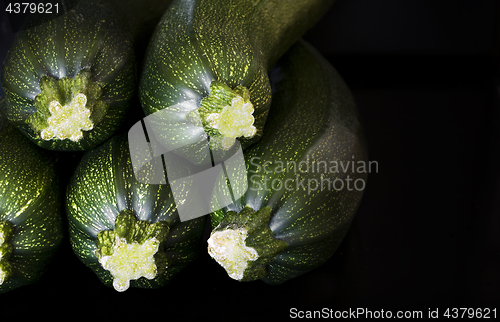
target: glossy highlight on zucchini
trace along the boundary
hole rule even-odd
[[[212,233],[208,241],[210,255],[223,266],[231,277],[240,281],[262,280],[269,284],[279,284],[309,271],[321,265],[331,257],[343,239],[352,221],[363,194],[368,171],[360,165],[368,165],[367,152],[362,128],[351,93],[339,74],[314,48],[302,41],[290,49],[276,65],[270,74],[273,85],[273,102],[264,134],[261,140],[244,152],[247,174],[248,190],[242,197],[229,206],[211,214]],[[224,187],[215,187],[214,194],[224,193]]]
[[[105,141],[119,129],[123,122],[136,89],[136,64],[131,36],[120,25],[112,10],[106,4],[92,0],[81,0],[68,12],[55,17],[49,14],[34,16],[18,34],[3,64],[1,77],[2,87],[7,103],[7,117],[11,123],[19,129],[36,144],[46,149],[72,151],[90,149]]]
[[[191,151],[203,150],[207,147],[206,132],[210,137],[210,149],[230,150],[238,139],[244,149],[260,139],[271,102],[271,88],[267,72],[280,56],[311,27],[316,23],[332,4],[334,0],[276,0],[266,1],[244,0],[233,1],[221,0],[179,0],[172,3],[160,21],[150,41],[139,85],[139,97],[146,115],[167,110],[156,134],[168,150],[190,145]],[[194,156],[198,153],[188,152]]]
[[[118,135],[96,148],[85,153],[67,188],[66,207],[69,225],[71,246],[78,258],[96,274],[103,283],[119,291],[126,291],[129,287],[148,288],[156,288],[164,285],[185,266],[195,259],[199,252],[201,238],[205,227],[206,217],[181,222],[169,184],[143,184],[136,180],[132,167],[127,136]],[[186,191],[186,203],[194,199]]]
[[[59,183],[55,168],[55,160],[44,151],[33,144],[16,129],[10,125],[5,117],[5,100],[0,97],[0,294],[8,291],[37,281],[44,272],[48,262],[52,258],[59,246],[63,237],[61,218],[61,203],[59,191]]]

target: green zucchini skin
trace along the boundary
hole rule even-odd
[[[206,221],[206,217],[180,222],[174,198],[168,184],[151,185],[140,183],[136,180],[132,167],[127,137],[119,134],[98,147],[85,153],[67,187],[66,210],[68,217],[70,240],[74,252],[81,261],[93,271],[106,286],[113,286],[113,276],[101,266],[96,255],[98,234],[104,230],[114,230],[116,217],[125,210],[130,212],[139,220],[154,223],[162,221],[168,222],[169,230],[167,238],[160,246],[159,252],[166,256],[168,267],[163,274],[159,274],[153,279],[139,278],[130,282],[130,287],[145,288],[156,288],[164,285],[185,266],[195,259],[199,252],[200,244]]]
[[[189,120],[189,114],[200,108],[202,99],[210,95],[212,82],[217,81],[233,89],[239,85],[249,90],[256,132],[253,136],[239,136],[243,149],[256,142],[261,137],[271,101],[271,87],[268,76],[268,71],[280,56],[311,27],[316,23],[332,4],[334,0],[279,0],[265,1],[243,0],[187,0],[173,2],[160,21],[149,43],[139,84],[139,98],[146,115],[161,111],[168,111],[161,139],[176,147],[198,143],[198,138],[205,133],[204,128]],[[185,124],[195,124],[196,128],[186,131]]]
[[[244,195],[229,206],[211,214],[212,233],[225,227],[239,227],[242,222],[255,219],[227,215],[231,210],[239,214],[247,206],[257,213],[269,208],[271,212],[267,225],[272,232],[274,238],[285,242],[287,246],[284,251],[280,251],[266,264],[265,275],[258,278],[269,284],[278,284],[316,268],[331,257],[343,239],[351,223],[362,197],[362,182],[358,181],[357,189],[352,188],[356,179],[367,181],[367,172],[359,168],[360,162],[368,163],[367,151],[362,128],[351,93],[339,74],[314,48],[304,42],[299,42],[287,52],[270,73],[273,84],[273,104],[262,139],[243,153],[247,166],[248,190]],[[331,168],[331,161],[356,162],[356,168],[337,171]],[[332,181],[337,178],[346,184],[347,176],[351,178],[351,190],[341,188],[339,180],[335,189],[327,185],[326,178]],[[312,164],[326,160],[328,168],[312,170]],[[320,183],[324,180],[323,189],[312,183]],[[224,192],[215,188],[216,193]]]
[[[5,103],[4,99],[0,97],[0,222],[8,222],[13,225],[13,234],[3,245],[9,244],[13,247],[11,255],[0,260],[0,264],[6,261],[12,270],[12,275],[0,284],[0,294],[22,286],[36,282],[44,272],[47,264],[58,248],[63,237],[63,232],[61,220],[61,203],[58,185],[58,177],[55,170],[55,160],[44,151],[33,144],[16,129],[10,125],[4,115]]]
[[[118,130],[125,118],[132,98],[135,94],[137,81],[135,56],[130,34],[121,29],[108,5],[92,0],[82,0],[66,13],[53,19],[46,18],[43,23],[36,19],[29,20],[26,27],[20,31],[8,53],[2,68],[1,81],[7,104],[7,119],[39,146],[46,149],[67,151],[88,150],[103,142]],[[41,129],[47,125],[47,119],[51,114],[48,105],[55,97],[63,105],[70,102],[78,93],[84,93],[87,98],[86,108],[90,110],[90,119],[93,123],[92,130],[82,130],[83,138],[73,141],[62,136],[46,140],[41,138]],[[85,82],[78,79],[78,75],[85,75]]]

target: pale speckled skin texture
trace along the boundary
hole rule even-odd
[[[340,76],[328,62],[310,46],[303,42],[296,45],[281,59],[271,73],[273,84],[273,102],[263,138],[244,153],[247,166],[249,188],[243,197],[225,209],[211,214],[212,226],[216,226],[227,211],[241,211],[246,205],[257,211],[267,206],[272,210],[269,226],[275,238],[285,241],[289,247],[267,265],[267,274],[263,279],[266,283],[277,284],[306,272],[323,263],[332,256],[347,231],[362,197],[363,191],[352,190],[318,189],[306,191],[296,182],[305,182],[306,189],[309,179],[321,180],[321,175],[331,180],[349,178],[366,180],[367,173],[352,172],[350,168],[339,173],[294,170],[265,172],[264,163],[269,162],[267,169],[273,169],[281,162],[293,161],[297,163],[309,160],[309,167],[315,161],[368,161],[363,132],[351,93]],[[290,184],[287,189],[271,186],[272,180]]]
[[[14,249],[12,255],[8,260],[14,270],[13,275],[0,286],[0,293],[37,281],[43,272],[48,262],[57,249],[63,237],[61,218],[61,203],[55,167],[55,160],[44,151],[38,148],[8,123],[3,113],[4,105],[4,100],[0,97],[0,221],[8,221],[14,225],[14,233],[8,241]]]

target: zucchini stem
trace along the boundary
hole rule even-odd
[[[101,100],[102,90],[100,85],[92,81],[90,72],[86,70],[82,70],[74,77],[68,77],[57,79],[47,76],[43,76],[40,82],[41,93],[36,96],[35,101],[36,112],[30,115],[27,121],[40,138],[46,141],[55,140],[63,140],[68,139],[74,142],[80,141],[84,135],[83,131],[91,131],[97,123],[101,121],[108,108],[108,104]]]
[[[267,272],[267,264],[271,262],[274,258],[288,247],[287,243],[274,237],[273,233],[269,227],[269,222],[271,215],[271,209],[266,207],[256,211],[249,207],[246,207],[238,213],[233,211],[228,212],[217,227],[212,232],[208,242],[208,254],[224,268],[230,277],[239,281],[250,281],[260,279],[266,276]]]
[[[198,113],[199,118],[188,115],[188,119],[201,119],[202,124],[194,124],[203,126],[205,131],[211,138],[211,148],[215,148],[222,149],[227,151],[234,145],[236,138],[242,137],[251,138],[258,132],[253,124],[255,120],[253,116],[254,108],[250,100],[250,92],[245,86],[237,86],[233,89],[221,82],[217,81],[212,81],[210,87],[210,95],[202,99],[200,107],[191,113]]]
[[[85,131],[93,130],[93,122],[89,119],[91,111],[86,108],[85,107],[87,100],[86,96],[79,92],[68,105],[63,106],[56,100],[51,101],[49,105],[49,111],[51,112],[51,116],[47,118],[48,127],[42,130],[40,135],[42,139],[49,140],[55,137],[61,140],[69,138],[71,141],[78,142],[83,136],[82,130]]]
[[[230,277],[237,280],[242,280],[244,271],[248,268],[248,261],[253,261],[257,260],[259,256],[255,248],[249,247],[245,245],[245,241],[249,232],[245,229],[239,228],[241,229],[228,229],[214,232],[208,241],[208,249],[209,253],[227,272]]]
[[[131,210],[125,209],[115,218],[115,229],[98,232],[96,256],[103,268],[109,271],[113,278],[113,286],[115,290],[122,292],[128,289],[130,285],[130,281],[144,277],[148,279],[153,279],[157,276],[165,272],[167,266],[166,257],[163,253],[159,251],[161,245],[167,237],[169,230],[168,223],[164,221],[153,223],[137,220]]]

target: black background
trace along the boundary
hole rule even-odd
[[[225,317],[234,321],[269,317],[284,319],[289,317],[291,308],[302,310],[365,308],[373,310],[421,310],[425,317],[429,309],[453,307],[500,308],[500,174],[497,166],[500,162],[498,25],[499,5],[493,0],[339,0],[321,21],[304,37],[324,54],[344,78],[354,94],[365,128],[371,160],[378,161],[378,173],[371,174],[357,215],[343,243],[327,264],[307,274],[278,286],[269,286],[260,281],[245,283],[233,281],[205,252],[164,288],[156,290],[129,289],[122,294],[106,287],[72,254],[67,237],[40,282],[0,295],[0,317],[10,312],[19,316],[30,315],[92,318],[118,316],[120,312],[145,317],[150,312],[159,313],[162,319]],[[0,59],[4,59],[13,37],[4,12],[0,16],[2,29]],[[78,159],[76,153],[68,159]]]

